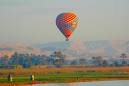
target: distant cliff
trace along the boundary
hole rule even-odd
[[[54,51],[61,51],[70,58],[86,58],[94,56],[112,57],[114,57],[120,56],[121,53],[126,53],[128,57],[129,55],[129,41],[117,40],[110,41],[106,40],[92,41],[82,41],[74,40],[76,41],[62,42],[54,42],[43,44],[30,45],[23,43],[6,43],[0,44],[0,54],[1,56],[6,55],[10,56],[9,57],[15,52],[25,53],[30,54],[36,54],[36,55],[40,54],[49,55]]]

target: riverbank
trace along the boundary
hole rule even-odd
[[[55,83],[64,83],[81,82],[88,82],[95,81],[116,80],[129,80],[129,67],[110,67],[106,68],[54,68],[38,69],[8,69],[4,69],[0,70],[0,75],[1,73],[0,80],[0,86],[16,86],[36,84]],[[8,81],[7,76],[7,75],[9,72],[12,76],[12,82]],[[31,73],[32,74],[34,75],[34,80],[33,82],[30,78]]]
[[[30,86],[36,84],[44,84],[57,83],[69,83],[82,82],[88,82],[101,81],[111,81],[124,80],[129,80],[129,78],[98,78],[100,79],[96,78],[92,79],[94,78],[84,78],[86,79],[81,79],[78,81],[79,80],[74,80],[62,82],[55,81],[47,82],[39,81],[25,82],[14,82],[4,83],[0,83],[0,86]]]

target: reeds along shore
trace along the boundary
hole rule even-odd
[[[129,80],[129,67],[109,67],[105,68],[104,67],[100,68],[48,68],[32,69],[4,69],[0,69],[0,83],[3,84],[7,83],[10,84],[22,84],[26,83],[30,84],[39,83],[63,83],[68,82],[66,83],[75,82],[83,82],[90,81],[107,80]],[[9,80],[7,74],[12,74],[9,76],[11,76]]]

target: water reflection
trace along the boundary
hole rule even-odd
[[[35,86],[129,86],[129,80],[122,80],[118,81],[105,81],[91,82],[87,82],[73,83],[69,83],[55,84],[42,84],[32,85]]]

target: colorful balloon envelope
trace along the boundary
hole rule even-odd
[[[78,18],[74,13],[69,12],[67,13],[62,13],[57,16],[56,20],[56,24],[61,33],[65,36],[67,42],[69,39],[69,38],[75,29],[77,28]]]

